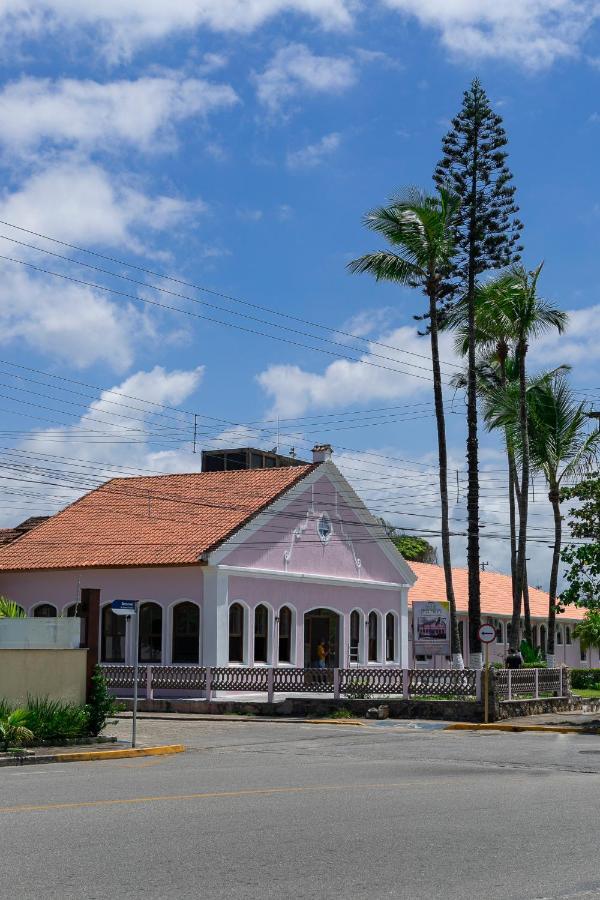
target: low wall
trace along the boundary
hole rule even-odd
[[[87,649],[0,649],[0,698],[16,706],[25,702],[28,695],[35,698],[48,697],[52,699],[81,703],[86,701],[86,667]]]
[[[138,700],[139,712],[224,715],[229,714],[242,714],[271,717],[315,717],[326,716],[340,709],[348,709],[358,717],[365,717],[368,709],[384,704],[390,708],[390,717],[396,719],[429,719],[434,720],[480,722],[483,717],[483,706],[475,701],[439,701],[392,699],[384,698],[373,700],[332,699],[308,697],[290,697],[274,703],[237,700],[204,700],[168,699]],[[126,710],[132,710],[132,699],[121,699],[123,705]]]
[[[0,618],[0,649],[21,649],[25,648],[38,649],[75,649],[80,647],[81,619],[73,617],[60,617],[56,618]]]

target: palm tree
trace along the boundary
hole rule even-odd
[[[392,199],[389,206],[375,209],[365,217],[365,225],[386,239],[393,248],[368,254],[350,263],[348,267],[352,273],[370,273],[378,280],[384,280],[421,289],[428,299],[429,332],[431,346],[434,400],[437,427],[441,513],[441,541],[446,593],[450,611],[452,664],[456,668],[464,668],[456,611],[456,605],[453,585],[450,542],[446,436],[439,348],[439,326],[440,306],[448,292],[448,273],[455,250],[454,234],[459,205],[458,198],[446,189],[440,189],[439,195],[431,196],[413,188],[403,195]]]
[[[552,506],[554,521],[554,539],[549,589],[549,601],[547,647],[548,666],[554,665],[554,648],[557,587],[562,537],[562,520],[560,508],[560,489],[563,481],[581,477],[590,471],[596,461],[600,444],[600,431],[588,432],[589,420],[584,409],[584,403],[577,403],[564,375],[560,374],[543,379],[528,392],[529,448],[532,467],[544,474],[548,488],[548,498]]]
[[[24,610],[16,603],[3,596],[0,596],[0,618],[22,618],[26,617]]]
[[[551,329],[563,332],[568,316],[552,303],[538,295],[537,286],[543,263],[531,272],[520,265],[516,265],[478,287],[476,295],[476,330],[479,346],[483,353],[498,352],[500,346],[506,354],[512,352],[517,362],[518,388],[518,416],[521,469],[520,484],[515,469],[509,460],[509,481],[513,482],[517,502],[519,526],[514,565],[513,610],[511,625],[511,641],[518,646],[520,629],[521,601],[525,586],[528,507],[530,480],[529,439],[529,426],[527,410],[527,389],[526,359],[530,341]],[[459,328],[459,342],[468,326],[468,310],[466,301],[460,301],[449,319],[450,327]]]

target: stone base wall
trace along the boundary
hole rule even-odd
[[[437,701],[396,699],[358,700],[347,699],[341,700],[296,697],[272,703],[240,700],[201,700],[169,699],[139,700],[137,709],[141,712],[195,714],[241,714],[271,717],[325,717],[340,709],[347,709],[358,717],[365,717],[368,709],[384,704],[389,707],[391,719],[429,719],[434,720],[480,722],[483,717],[483,705],[473,701]],[[123,699],[122,703],[127,711],[132,709],[132,699]]]

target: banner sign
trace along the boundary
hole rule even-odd
[[[449,603],[441,601],[418,601],[413,603],[413,624],[414,638],[413,651],[415,655],[450,655],[450,616]]]

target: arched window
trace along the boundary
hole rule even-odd
[[[34,609],[33,614],[34,617],[46,618],[50,618],[57,617],[58,613],[56,608],[53,604],[44,603],[39,605]]]
[[[254,623],[254,661],[257,662],[267,663],[268,659],[268,629],[269,617],[267,607],[261,604],[255,608]]]
[[[172,663],[184,663],[197,664],[199,660],[200,614],[198,605],[187,600],[176,605],[173,609],[172,652]]]
[[[152,602],[148,602],[141,605],[139,613],[139,661],[143,663],[160,663],[162,658],[162,607]]]
[[[103,606],[102,615],[101,654],[102,661],[112,663],[119,663],[125,661],[125,650],[126,616],[119,616],[114,614],[110,605]]]
[[[571,630],[569,626],[566,626],[565,631],[565,642],[567,645],[571,645],[572,641],[571,636]]]
[[[63,612],[63,616],[71,617],[75,617],[79,615],[79,608],[80,604],[75,603],[68,606]]]
[[[373,611],[369,614],[368,621],[368,662],[377,662],[379,657],[378,634],[378,615]]]
[[[244,610],[240,603],[233,603],[230,608],[229,613],[229,662],[244,662]]]
[[[534,648],[538,648],[538,629],[537,625],[533,626],[531,630],[532,634],[532,643]]]
[[[511,647],[512,631],[512,623],[508,622],[506,626],[506,643],[508,644],[509,648]]]
[[[394,661],[395,657],[395,637],[396,623],[394,614],[390,612],[386,616],[386,661]]]
[[[563,643],[562,629],[560,626],[556,628],[556,643],[560,645]]]
[[[546,626],[542,624],[540,627],[540,650],[543,655],[546,651]]]
[[[284,606],[280,609],[279,616],[278,641],[278,661],[281,663],[291,663],[292,627],[292,613],[289,607]]]
[[[496,620],[496,643],[503,644],[503,624],[501,620]]]
[[[359,611],[355,610],[351,612],[350,621],[350,662],[359,663],[360,645],[360,634],[361,616]]]

